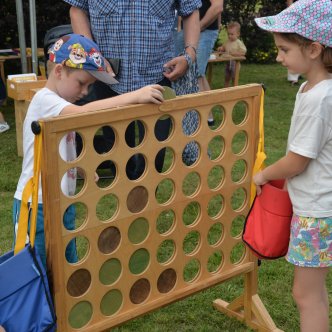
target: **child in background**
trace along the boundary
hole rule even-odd
[[[227,31],[228,39],[222,46],[218,47],[217,51],[219,52],[228,54],[234,56],[244,56],[247,51],[246,47],[243,42],[239,39],[240,35],[241,25],[237,22],[230,22],[227,26]],[[235,74],[235,61],[232,60],[226,63],[225,70],[225,81],[224,86],[229,88],[231,80],[234,84]]]
[[[293,289],[293,296],[299,310],[301,332],[329,332],[329,303],[326,285],[326,278],[332,263],[332,78],[331,74],[332,70],[332,4],[330,0],[300,0],[277,15],[255,19],[260,28],[273,32],[275,43],[278,49],[277,61],[290,70],[305,76],[307,81],[302,84],[297,94],[288,139],[286,156],[254,175],[253,180],[257,187],[257,194],[260,194],[261,186],[273,179],[286,179],[289,193],[293,206],[290,243],[286,259],[295,266]]]
[[[23,156],[22,172],[14,195],[13,214],[13,220],[15,228],[15,239],[23,190],[29,178],[33,175],[34,141],[34,136],[31,130],[31,123],[42,118],[85,112],[138,103],[146,103],[150,102],[160,104],[163,100],[163,88],[159,85],[152,85],[144,87],[138,90],[114,97],[96,101],[80,106],[72,104],[87,94],[89,86],[97,79],[107,84],[113,84],[118,82],[106,70],[106,65],[97,45],[89,39],[80,35],[73,34],[64,36],[58,40],[50,50],[50,60],[48,64],[49,77],[44,88],[37,92],[30,103],[24,123],[23,130]],[[46,260],[42,198],[42,192],[40,186],[38,197],[38,209],[35,245],[45,266]],[[66,138],[61,141],[59,149],[62,157],[68,161],[75,159],[76,153],[74,133],[69,133]],[[76,176],[71,170],[61,183],[62,191],[66,194],[71,195],[75,192]],[[69,263],[77,262],[76,247],[72,240],[66,248],[66,258]],[[67,210],[64,217],[64,226],[68,229],[74,229],[75,211]]]

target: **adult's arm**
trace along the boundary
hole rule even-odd
[[[208,26],[217,19],[221,13],[223,9],[223,0],[210,0],[211,5],[205,14],[201,19],[200,22],[200,31],[204,31],[206,28]]]
[[[196,59],[196,51],[199,39],[200,32],[199,29],[199,14],[198,10],[194,10],[191,14],[187,16],[182,18],[183,20],[183,26],[184,40],[185,46],[189,46],[186,48],[186,52],[192,59],[194,62]],[[172,69],[172,71],[168,73],[164,73],[164,76],[173,81],[184,75],[188,68],[187,62],[184,56],[179,56],[174,58],[168,62],[164,66]]]
[[[72,28],[74,33],[83,35],[88,38],[92,40],[93,40],[93,36],[92,35],[90,21],[87,12],[77,7],[73,6],[70,9],[70,16]],[[106,65],[106,71],[112,75],[110,76],[115,76],[113,72],[113,70],[107,59],[105,59]]]
[[[72,6],[70,9],[70,16],[72,28],[74,33],[83,35],[88,38],[92,40],[93,39],[91,31],[90,23],[88,15],[85,11],[77,7]]]
[[[196,58],[196,53],[194,49],[194,48],[197,49],[199,39],[200,35],[199,22],[199,12],[200,11],[196,10],[190,15],[182,18],[183,22],[184,44],[186,46],[194,46],[192,47],[187,47],[186,49],[186,53],[190,55],[193,60],[197,59]]]

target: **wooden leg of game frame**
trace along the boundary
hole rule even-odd
[[[254,270],[245,274],[245,285],[244,294],[229,303],[220,299],[214,300],[213,305],[218,311],[222,312],[231,317],[233,317],[255,330],[262,332],[282,332],[282,330],[278,329],[269,314],[257,293],[257,276],[257,267]]]

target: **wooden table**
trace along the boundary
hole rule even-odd
[[[26,114],[31,100],[36,91],[44,87],[46,83],[46,79],[41,78],[43,77],[38,77],[38,80],[34,81],[24,81],[20,82],[18,81],[7,80],[7,89],[8,97],[13,98],[14,100],[15,118],[16,130],[17,150],[18,156],[23,156],[23,125]]]
[[[213,68],[214,64],[223,62],[227,62],[231,60],[235,61],[235,73],[234,86],[238,85],[240,69],[240,62],[246,59],[246,57],[244,56],[233,56],[224,54],[220,54],[217,52],[211,53],[214,54],[216,58],[215,59],[211,59],[208,61],[207,72],[207,79],[211,87],[213,72]]]
[[[6,85],[6,78],[4,65],[6,61],[11,60],[16,60],[21,59],[21,57],[20,53],[16,54],[18,55],[0,55],[0,75],[5,85]],[[26,48],[27,58],[28,72],[31,72],[32,68],[31,53],[31,48]],[[38,48],[37,51],[37,57],[39,58],[44,56],[44,53],[43,48]],[[16,51],[16,50],[19,52],[19,49],[13,49]]]

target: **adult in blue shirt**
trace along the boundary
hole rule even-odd
[[[206,91],[211,89],[205,75],[206,69],[210,55],[213,50],[213,47],[218,36],[219,28],[219,19],[221,16],[224,0],[202,0],[202,5],[199,10],[200,22],[199,21],[200,29],[200,37],[197,50],[197,59],[198,77],[199,91]],[[178,53],[182,51],[184,42],[184,36],[181,30],[176,37],[176,52]]]
[[[183,56],[174,57],[174,50],[173,27],[176,10],[183,19],[184,38],[186,52],[195,62],[196,58],[196,50],[200,33],[199,14],[198,9],[201,5],[201,0],[137,0],[133,1],[123,0],[63,0],[72,6],[70,10],[71,23],[74,33],[78,33],[94,40],[98,45],[105,58],[120,60],[119,71],[116,78],[120,83],[110,86],[96,83],[94,89],[95,99],[101,99],[132,91],[149,84],[159,84],[165,86],[171,86],[171,81],[175,80],[184,75],[188,67],[187,59]],[[158,122],[157,132],[160,140],[168,136],[171,121],[163,120]],[[162,167],[164,156],[160,154],[156,163],[156,168],[160,171]],[[128,132],[127,141],[135,141],[135,129]]]

